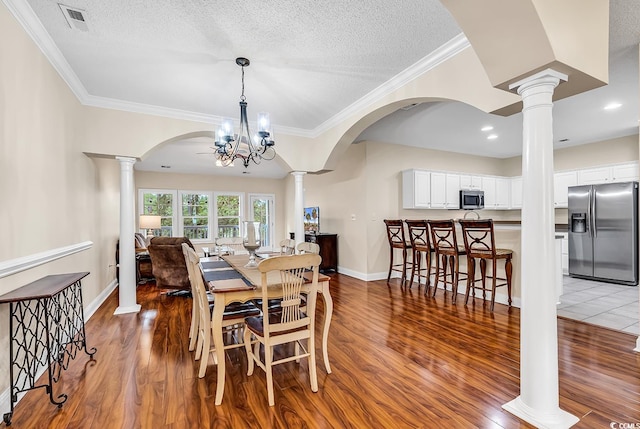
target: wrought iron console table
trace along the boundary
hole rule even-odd
[[[47,276],[19,288],[0,297],[0,304],[6,303],[10,304],[9,325],[11,338],[10,347],[11,411],[3,415],[4,423],[9,427],[19,394],[36,388],[45,387],[51,402],[61,408],[67,398],[67,394],[60,394],[55,398],[53,392],[53,383],[60,379],[61,370],[67,370],[70,360],[76,357],[78,351],[82,349],[92,358],[96,352],[95,348],[87,349],[86,342],[81,285],[81,279],[87,276],[89,272],[81,272]],[[37,372],[46,366],[48,370],[48,384],[37,385]]]

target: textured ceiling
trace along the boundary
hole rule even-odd
[[[28,0],[31,6],[86,89],[91,95],[218,116],[237,117],[241,72],[234,59],[239,56],[250,58],[251,64],[246,71],[246,94],[251,112],[269,111],[273,122],[279,126],[309,130],[318,126],[329,118],[458,34],[459,29],[444,7],[436,0],[413,0],[321,1],[301,0],[261,1],[153,0],[141,1],[119,0],[69,0],[64,4],[83,10],[87,18],[88,33],[73,29],[68,26],[56,2],[51,0]]]
[[[31,34],[41,32],[55,44],[38,43],[52,61],[57,63],[69,85],[88,95],[92,105],[218,121],[220,117],[239,117],[240,69],[233,60],[240,55],[250,58],[251,66],[246,69],[246,93],[251,121],[259,111],[269,111],[277,135],[278,130],[308,136],[340,112],[459,34],[461,30],[438,0],[297,1],[117,0],[68,0],[63,4],[84,11],[88,32],[69,27],[56,0],[26,0],[38,19],[23,21]],[[610,0],[610,85],[557,102],[554,108],[554,132],[557,139],[569,138],[565,146],[638,133],[638,44],[640,40],[640,6],[636,0]],[[360,138],[504,158],[521,153],[521,115],[504,118],[486,114],[459,103],[426,104],[388,116],[364,131]],[[197,155],[209,151],[214,142],[201,139],[177,142],[150,153],[135,169],[164,171],[160,165],[171,165],[173,172],[241,175],[244,168],[223,169],[212,167],[213,155]],[[250,169],[251,174],[262,177],[282,177],[286,172],[273,161]],[[493,124],[499,138],[490,142],[477,130],[488,122]],[[609,100],[624,103],[621,110],[603,113],[602,108]],[[23,0],[2,0],[12,9],[24,9]]]

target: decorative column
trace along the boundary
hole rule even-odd
[[[119,241],[120,245],[119,254],[119,305],[114,313],[116,315],[128,313],[139,312],[141,307],[136,301],[136,285],[135,248],[134,242],[135,226],[134,191],[134,185],[133,166],[136,162],[136,158],[122,157],[115,157],[120,163],[120,234]]]
[[[303,214],[304,212],[304,185],[303,178],[306,173],[307,172],[295,171],[291,173],[294,177],[295,184],[294,191],[294,227],[296,246],[297,244],[305,241],[304,232]]]
[[[569,428],[580,419],[559,408],[557,321],[555,274],[555,219],[553,199],[553,159],[552,98],[555,88],[561,80],[567,80],[567,75],[548,69],[510,85],[510,89],[516,88],[523,100],[523,140],[522,163],[523,188],[521,254],[521,271],[520,396],[504,405],[504,409],[537,427],[546,428]]]

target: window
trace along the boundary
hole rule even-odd
[[[215,211],[215,218],[217,233],[217,237],[241,237],[241,219],[243,214],[242,199],[242,193],[215,193],[215,202],[216,206]]]
[[[263,248],[269,248],[273,249],[274,243],[273,233],[274,229],[274,195],[254,194],[249,194],[249,205],[250,207],[249,220],[258,221],[261,223],[260,234]]]
[[[219,237],[242,237],[242,220],[244,220],[244,193],[177,190],[139,189],[139,214],[160,215],[162,228],[151,232],[156,236],[183,236],[188,238],[192,241],[210,242]],[[262,207],[263,203],[258,202],[253,217],[261,222],[272,217],[271,212]],[[274,226],[269,226],[268,231],[272,230]],[[271,238],[267,232],[267,237]]]
[[[181,202],[181,223],[183,232],[182,235],[192,240],[206,240],[210,238],[209,227],[210,223],[209,214],[209,209],[210,193],[191,193],[183,191],[180,192]]]
[[[150,231],[155,236],[173,236],[174,220],[174,204],[176,200],[176,195],[175,191],[154,190],[140,190],[141,200],[142,201],[140,214],[151,215],[161,215],[161,229]]]

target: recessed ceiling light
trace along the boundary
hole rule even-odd
[[[606,110],[611,110],[616,109],[622,106],[622,104],[617,102],[613,102],[611,103],[610,103],[603,108]]]
[[[168,165],[161,165],[161,168],[168,169],[169,169],[172,167]]]
[[[490,140],[497,139],[498,137],[498,135],[496,134],[491,134],[487,136],[487,139]]]
[[[488,125],[481,128],[481,131],[485,131],[484,132],[488,131],[493,130],[493,126]]]
[[[561,143],[567,142],[570,140],[567,138],[562,138],[564,139],[559,139],[558,142]]]

